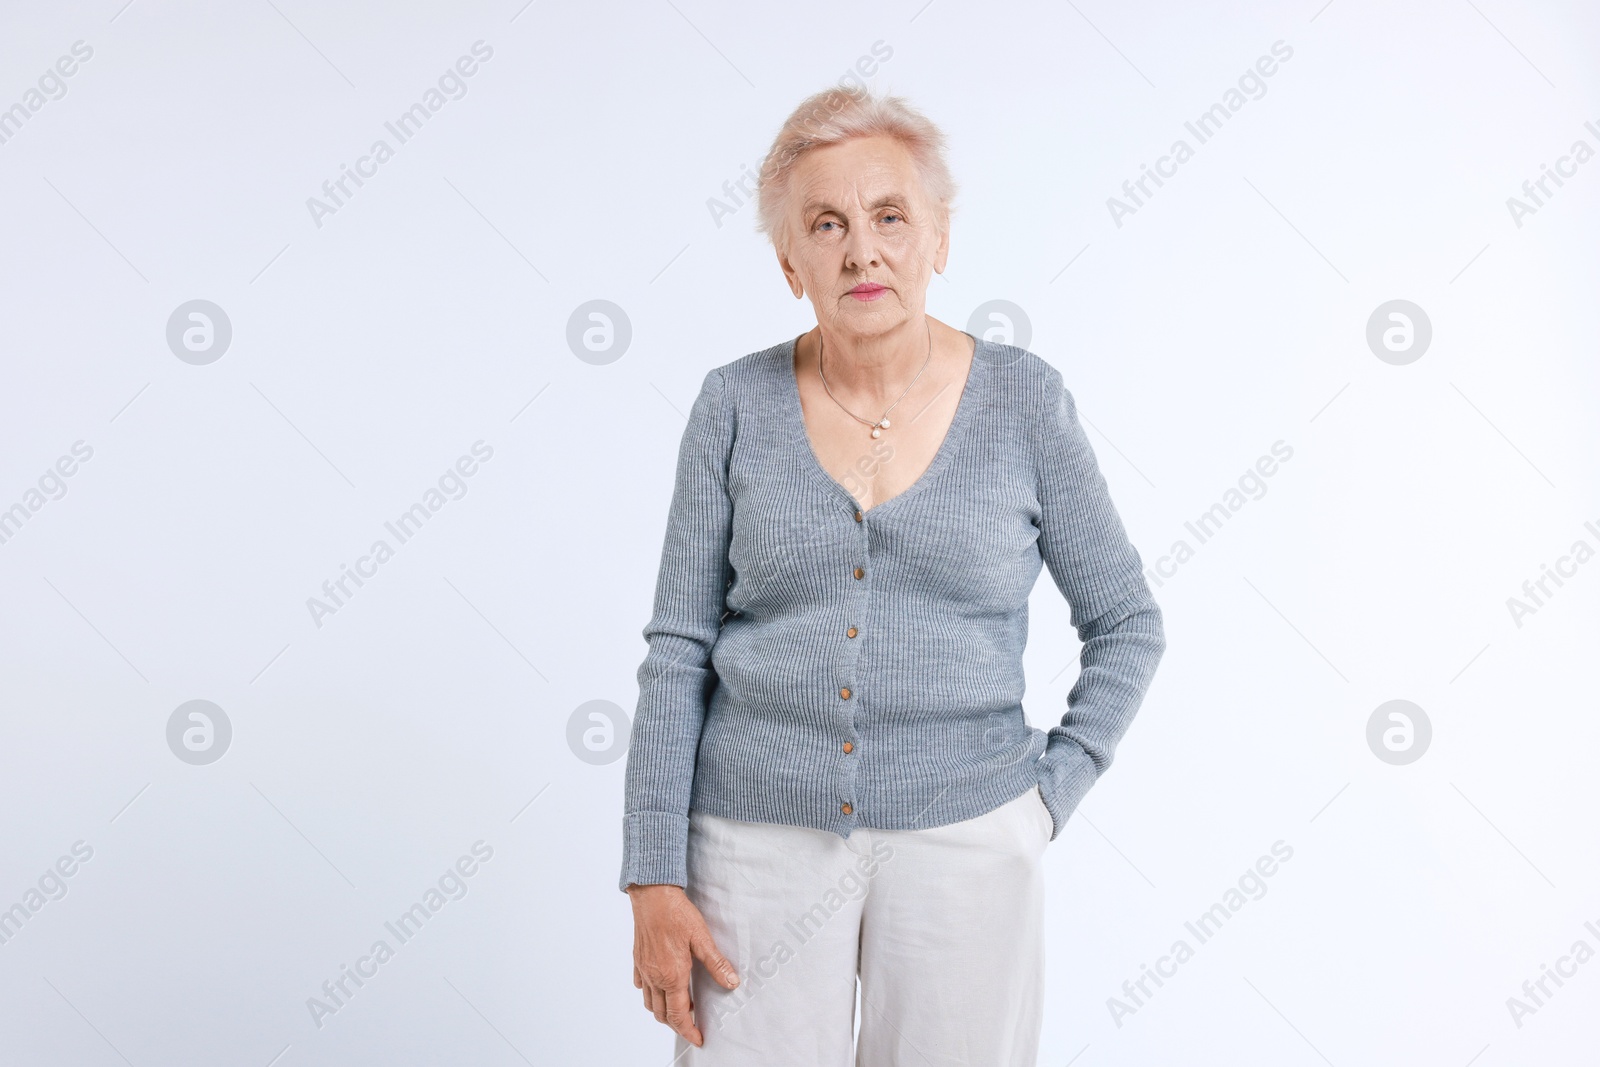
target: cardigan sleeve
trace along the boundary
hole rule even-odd
[[[1046,397],[1031,422],[1040,506],[1038,547],[1056,585],[1071,607],[1071,621],[1082,643],[1079,677],[1067,696],[1067,709],[1059,725],[1049,728],[1046,752],[1039,759],[1039,786],[1054,823],[1053,841],[1089,789],[1110,766],[1115,748],[1134,717],[1165,648],[1163,620],[1142,573],[1141,559],[1126,535],[1077,414],[1075,402],[1058,369],[1048,367]]]
[[[687,884],[686,864],[689,806],[701,729],[717,679],[710,659],[726,610],[726,593],[732,573],[728,556],[732,511],[726,480],[734,426],[723,373],[713,368],[704,379],[681,440],[651,618],[643,631],[649,650],[638,671],[639,696],[630,737],[625,776],[624,847],[619,889],[632,884]]]

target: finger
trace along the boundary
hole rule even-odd
[[[692,1044],[699,1048],[703,1043],[703,1036],[695,1024],[687,984],[683,986],[666,991],[666,1017],[668,1025]]]
[[[650,1006],[653,1014],[657,1021],[666,1025],[667,1021],[666,998],[663,990],[657,987],[651,987],[649,991],[651,996]]]
[[[719,984],[730,990],[735,989],[741,980],[733,966],[719,950],[709,933],[705,933],[691,943],[691,949],[695,957],[699,958]]]
[[[633,971],[633,984],[638,988],[643,988],[643,980],[637,966],[634,966]]]

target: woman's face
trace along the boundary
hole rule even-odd
[[[874,136],[810,150],[798,162],[793,179],[787,254],[779,253],[780,262],[795,296],[809,295],[819,323],[831,335],[864,338],[882,335],[923,312],[930,277],[944,269],[948,250],[947,214],[928,200],[909,152],[891,137]]]

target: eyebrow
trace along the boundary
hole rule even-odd
[[[868,206],[868,210],[872,211],[885,206],[901,204],[905,202],[905,197],[898,193],[890,193],[879,198]],[[837,211],[840,210],[827,203],[819,201],[811,201],[806,203],[803,209],[803,215],[809,215],[815,212]]]

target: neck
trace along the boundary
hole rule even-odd
[[[820,324],[814,331],[812,360],[820,354],[823,372],[831,389],[870,400],[894,400],[926,363],[931,368],[937,357],[929,354],[937,343],[933,338],[935,322],[927,316],[919,314],[886,332],[867,336],[840,333]]]

